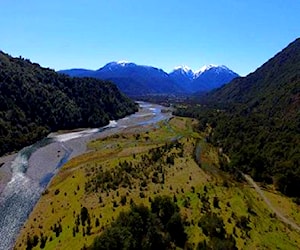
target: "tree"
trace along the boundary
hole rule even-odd
[[[86,207],[82,207],[81,210],[80,214],[81,222],[82,226],[85,226],[85,222],[88,218],[89,216],[88,209]]]
[[[125,205],[127,201],[127,197],[124,195],[122,195],[120,201],[120,202],[123,207]]]
[[[177,212],[175,212],[172,216],[168,222],[166,226],[167,230],[170,234],[172,241],[174,241],[176,244],[178,246],[182,248],[183,248],[185,243],[187,240],[187,234],[185,233],[182,219],[179,213]]]
[[[202,229],[204,234],[207,236],[212,237],[216,237],[222,239],[224,239],[226,234],[225,227],[224,229],[224,224],[222,218],[218,217],[217,214],[213,213],[208,213],[201,218],[198,224]]]
[[[155,198],[151,204],[151,212],[157,215],[161,220],[164,225],[166,225],[171,218],[174,213],[179,211],[179,210],[178,206],[174,203],[170,197],[166,196],[157,196]]]
[[[96,227],[100,226],[100,222],[98,217],[97,219],[96,217],[95,226]]]
[[[220,208],[219,205],[219,201],[218,197],[215,196],[213,199],[213,206],[216,208]]]

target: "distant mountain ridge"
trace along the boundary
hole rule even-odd
[[[172,79],[178,84],[185,83],[180,86],[185,87],[186,91],[191,93],[196,92],[207,92],[211,90],[219,87],[229,82],[233,79],[240,76],[234,72],[224,65],[219,66],[210,64],[211,65],[206,65],[202,67],[198,71],[194,71],[185,66],[180,66],[175,68],[174,71],[169,74]]]
[[[118,62],[110,62],[103,67],[97,70],[78,69],[62,70],[58,72],[71,76],[84,77],[92,77],[101,79],[114,81],[120,89],[122,91],[130,96],[154,94],[177,94],[199,92],[205,92],[229,82],[229,81],[238,76],[236,73],[224,66],[208,65],[195,72],[185,66],[181,66],[177,67],[169,74],[158,68],[150,66],[139,65],[129,62],[120,61]]]

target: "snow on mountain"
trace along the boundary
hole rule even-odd
[[[216,74],[220,74],[222,72],[227,71],[231,71],[229,68],[224,65],[219,65],[209,64],[201,67],[199,70],[195,71],[194,71],[189,67],[185,65],[178,66],[174,68],[174,69],[170,74],[174,73],[175,72],[180,72],[189,76],[190,78],[192,75],[193,79],[195,79],[205,72],[210,70],[213,69]]]
[[[192,72],[193,74],[193,70],[187,66],[185,65],[181,65],[176,67],[175,66],[174,71],[178,71],[179,70],[183,72],[188,73]]]
[[[136,66],[136,64],[130,62],[124,61],[113,61],[108,63],[104,66],[98,70],[98,71],[103,69],[113,71],[119,68],[129,67],[132,66]]]
[[[125,65],[129,63],[129,62],[125,60],[119,60],[121,61],[117,61],[116,63],[122,66],[127,66]]]
[[[219,66],[210,64],[210,65],[203,66],[202,68],[195,73],[195,76],[193,84],[195,89],[199,91],[207,91],[220,87],[225,84],[230,82],[233,79],[240,76],[225,66],[223,65]]]
[[[214,70],[216,74],[220,74],[221,72],[230,71],[232,71],[229,68],[224,65],[220,65],[208,64],[210,65],[205,65],[201,67],[198,71],[194,72],[195,74],[195,78],[196,78],[207,71],[208,71],[212,69]]]
[[[179,66],[175,67],[173,71],[170,73],[168,74],[171,75],[182,75],[192,80],[193,79],[195,75],[193,70],[187,66]]]
[[[205,65],[201,67],[198,71],[194,72],[196,77],[197,76],[198,76],[205,72],[205,71],[210,70],[210,69],[219,67],[218,65],[208,64],[210,65]]]

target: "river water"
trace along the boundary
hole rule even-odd
[[[45,188],[52,178],[66,162],[77,155],[84,153],[86,150],[86,143],[90,140],[104,135],[108,131],[111,133],[117,133],[128,127],[133,127],[154,124],[160,121],[171,117],[170,113],[162,112],[162,106],[141,102],[139,102],[140,108],[138,112],[134,114],[117,121],[111,121],[109,125],[101,128],[81,130],[82,131],[60,134],[52,134],[40,141],[19,151],[15,158],[12,162],[10,167],[12,175],[11,179],[6,185],[0,195],[0,250],[4,250],[11,249],[18,234],[21,228],[27,219]],[[52,153],[54,147],[56,160],[49,160]]]

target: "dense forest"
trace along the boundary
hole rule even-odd
[[[31,63],[28,59],[18,58],[14,58],[0,51],[0,155],[19,149],[26,145],[30,144],[47,135],[49,132],[61,129],[72,129],[82,127],[99,127],[107,124],[110,120],[119,118],[134,112],[137,110],[135,103],[121,93],[113,83],[89,78],[72,78],[62,74],[58,74],[53,70],[40,67],[37,63]]]
[[[220,148],[226,154],[230,156],[229,165],[221,156],[222,168],[227,171],[242,171],[251,175],[255,180],[274,184],[277,189],[289,196],[300,197],[300,78],[300,39],[297,39],[286,48],[255,71],[246,77],[237,78],[227,85],[195,100],[199,105],[180,106],[175,113],[179,115],[195,117],[199,119],[200,123],[199,128],[205,131],[209,126],[207,140]]]

